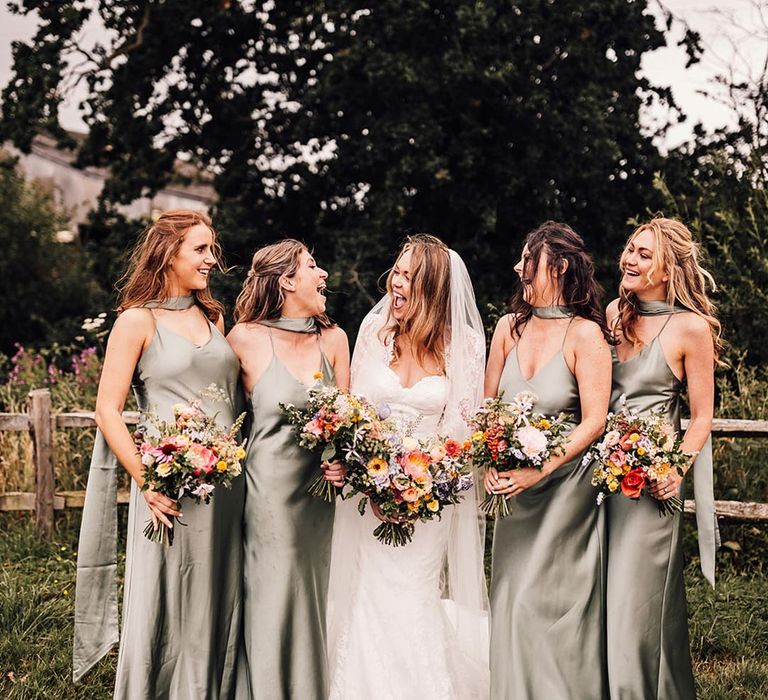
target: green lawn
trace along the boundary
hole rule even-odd
[[[0,698],[11,700],[70,699],[101,699],[111,697],[115,658],[114,652],[77,686],[71,684],[71,646],[74,600],[75,552],[79,514],[58,515],[56,541],[49,543],[41,540],[32,529],[30,516],[1,514],[0,523]],[[720,556],[718,586],[713,592],[695,569],[695,560],[688,566],[687,576],[692,649],[696,660],[695,670],[701,700],[764,699],[768,686],[768,578],[763,572],[767,528],[731,526],[724,529],[724,538],[729,545]]]

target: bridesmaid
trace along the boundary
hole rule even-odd
[[[717,536],[712,489],[712,470],[710,434],[714,399],[714,366],[720,346],[720,326],[706,292],[706,282],[713,284],[711,276],[700,266],[698,249],[688,229],[681,222],[658,217],[634,230],[622,254],[620,297],[608,306],[607,317],[617,342],[614,352],[611,409],[619,409],[619,397],[625,394],[628,407],[640,412],[663,410],[675,428],[680,429],[681,393],[687,383],[691,420],[683,439],[683,450],[695,459],[695,494],[702,568],[709,582],[714,583],[714,556]],[[606,591],[607,659],[610,697],[625,700],[671,700],[696,698],[689,647],[682,550],[682,515],[660,517],[653,500],[643,497],[637,503],[618,496],[606,500],[608,542]],[[683,478],[675,473],[651,490],[655,498],[683,497]]]
[[[223,336],[222,305],[213,299],[208,288],[210,272],[218,265],[219,250],[210,219],[200,212],[174,210],[164,212],[145,232],[133,252],[120,296],[119,315],[109,338],[96,404],[96,422],[99,428],[90,472],[79,547],[75,636],[75,679],[79,678],[110,648],[117,630],[115,576],[116,511],[115,506],[116,463],[121,463],[131,477],[122,626],[114,698],[185,700],[197,698],[216,700],[232,697],[240,628],[241,580],[241,522],[244,499],[244,479],[236,479],[231,489],[217,489],[209,505],[183,501],[183,527],[177,527],[172,548],[150,541],[142,534],[147,520],[172,526],[172,516],[181,516],[180,505],[151,490],[142,491],[142,464],[130,433],[121,416],[126,396],[132,385],[140,410],[156,412],[162,420],[173,420],[173,404],[200,398],[200,393],[214,383],[228,399],[203,398],[201,406],[208,415],[216,413],[223,428],[231,425],[238,412],[235,405],[239,399],[237,359]]]
[[[349,388],[349,353],[346,334],[327,319],[325,291],[327,275],[302,243],[289,239],[258,249],[235,308],[236,323],[228,338],[240,361],[243,383],[250,403],[251,429],[245,466],[247,496],[244,521],[244,646],[238,661],[237,698],[295,698],[324,700],[328,693],[325,618],[334,506],[307,493],[321,465],[318,457],[296,445],[294,430],[281,413],[279,403],[306,404],[307,388],[319,381]],[[326,479],[341,487],[344,473],[338,465],[324,465]]]
[[[575,416],[564,456],[554,457],[542,468],[488,473],[484,483],[488,491],[512,496],[510,516],[496,522],[493,545],[491,600],[491,699],[590,700],[606,697],[602,681],[601,614],[602,595],[601,582],[602,555],[597,510],[590,469],[582,464],[582,453],[603,431],[610,390],[610,350],[593,265],[581,239],[568,225],[547,221],[527,236],[520,261],[514,268],[522,282],[513,295],[509,313],[499,321],[493,337],[486,374],[485,394],[493,397],[502,391],[509,398],[524,390],[537,395],[534,410],[549,416],[564,412]]]

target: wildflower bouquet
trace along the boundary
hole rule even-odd
[[[144,467],[142,473],[143,480],[142,491],[150,489],[176,501],[186,497],[192,498],[198,503],[209,503],[215,488],[221,486],[229,488],[234,478],[240,475],[242,470],[241,461],[245,456],[244,442],[237,442],[237,436],[246,414],[241,414],[228,431],[223,430],[216,422],[216,415],[208,416],[200,408],[200,400],[194,400],[188,404],[178,403],[173,406],[174,421],[162,421],[153,413],[145,414],[145,419],[155,427],[156,436],[147,436],[138,430],[135,437]],[[151,520],[144,529],[144,535],[152,541],[159,542],[172,546],[174,531],[161,523],[155,527]]]
[[[491,468],[501,471],[525,468],[541,469],[544,463],[550,458],[564,453],[569,429],[568,416],[562,413],[556,417],[549,417],[533,412],[532,408],[537,398],[532,392],[519,392],[511,402],[503,402],[503,392],[498,397],[485,400],[468,422],[473,431],[468,452],[473,464],[479,469],[487,470]],[[511,513],[507,495],[489,494],[479,506],[482,511],[495,518],[502,518]]]
[[[319,383],[308,389],[309,400],[305,408],[298,408],[292,404],[280,404],[281,409],[296,430],[297,441],[300,446],[309,450],[321,450],[321,461],[328,461],[337,458],[352,459],[349,455],[356,454],[362,459],[378,455],[381,450],[382,421],[387,417],[382,411],[388,411],[387,407],[378,408],[363,398],[329,385]],[[326,480],[322,471],[308,489],[310,493],[332,503],[341,490]]]
[[[383,441],[384,449],[367,459],[367,455],[358,458],[354,453],[347,479],[353,490],[369,498],[390,521],[382,523],[372,532],[380,542],[394,546],[403,546],[412,540],[416,522],[440,518],[445,507],[460,502],[462,492],[473,487],[473,479],[468,467],[463,445],[454,440],[437,437],[421,442],[410,437],[400,438],[393,434]],[[367,498],[360,501],[358,508],[364,514]]]
[[[583,459],[584,465],[594,461],[592,484],[598,487],[597,504],[601,504],[607,496],[619,491],[628,498],[637,500],[651,484],[665,480],[675,468],[682,475],[691,457],[681,450],[681,441],[663,412],[652,412],[641,416],[631,410],[626,404],[626,397],[622,395],[620,411],[608,414],[604,436],[588,450]],[[657,500],[660,515],[669,515],[683,510],[680,498],[674,497],[666,500]]]

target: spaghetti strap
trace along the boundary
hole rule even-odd
[[[568,332],[575,318],[575,315],[570,318],[570,319],[565,331],[561,345],[560,350],[560,352],[563,352]]]
[[[276,353],[271,329],[269,326],[265,326],[267,327],[268,335],[270,342],[273,357],[276,357]]]
[[[659,340],[661,335],[666,328],[668,324],[672,318],[675,314],[674,313],[670,313],[667,317],[667,318],[663,325],[653,340]]]

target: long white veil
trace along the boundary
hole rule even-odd
[[[443,517],[451,517],[450,533],[442,579],[444,608],[454,629],[461,653],[483,670],[488,667],[489,624],[487,588],[484,573],[485,520],[478,510],[478,497],[482,489],[481,477],[475,473],[475,489],[466,493],[460,504],[449,509]],[[449,382],[448,398],[439,429],[441,435],[463,441],[470,431],[463,417],[467,411],[472,411],[482,402],[485,361],[484,330],[467,269],[459,254],[450,250],[450,335],[446,347],[446,372]],[[357,556],[361,531],[356,505],[350,500],[337,502],[334,534],[328,609],[328,643],[330,667],[334,669],[339,638],[345,625],[345,614],[356,578]],[[381,371],[381,364],[389,361],[388,350],[377,334],[388,317],[391,298],[387,295],[375,305],[362,322],[352,359],[351,376],[351,392],[364,394],[365,378]]]

